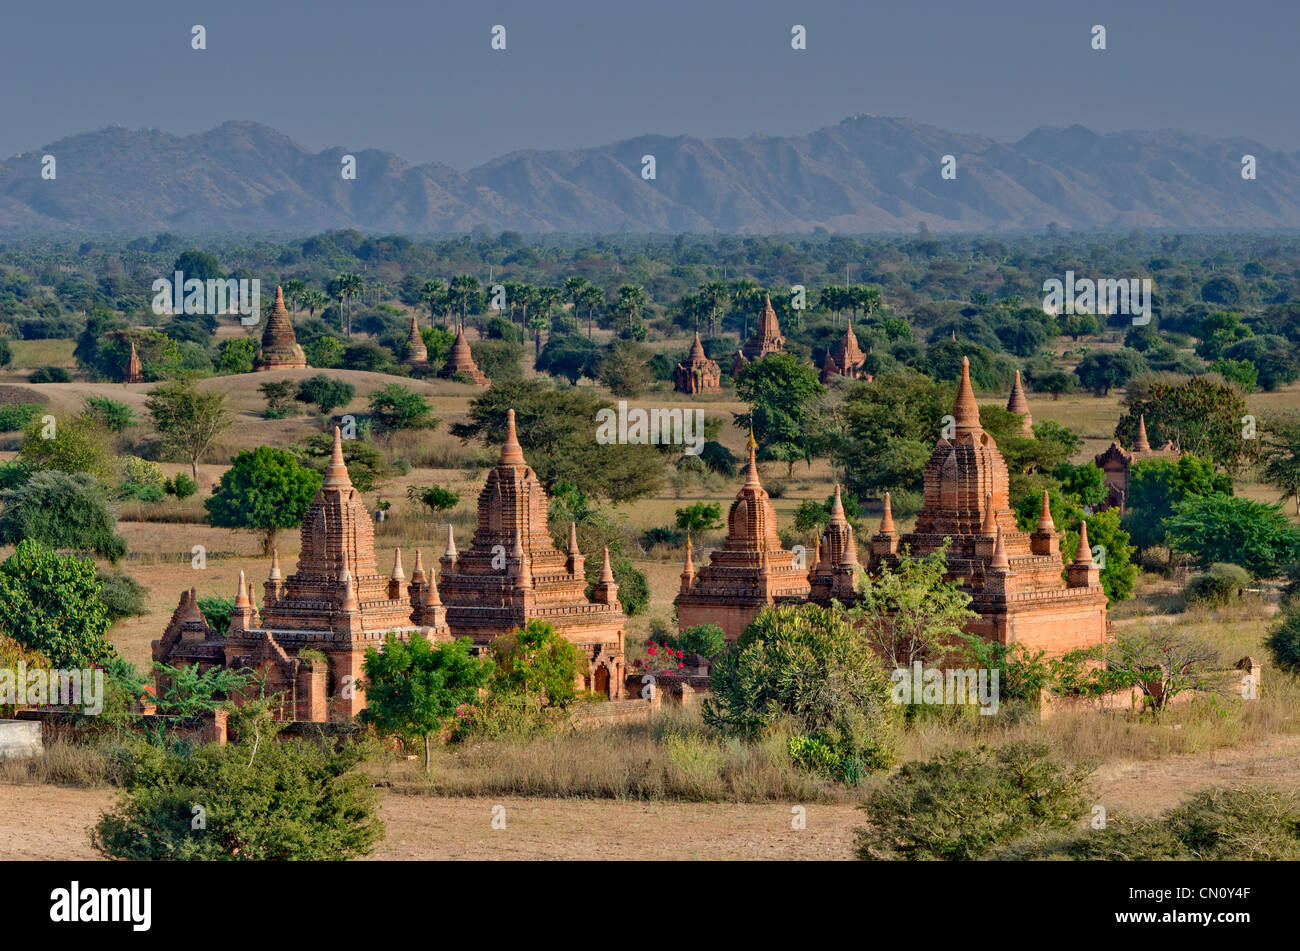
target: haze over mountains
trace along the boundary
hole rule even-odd
[[[646,135],[605,146],[561,151],[515,151],[464,173],[440,164],[412,166],[390,152],[337,148],[311,153],[272,128],[252,122],[228,122],[206,133],[180,137],[156,130],[130,131],[119,126],[72,136],[0,164],[0,230],[11,232],[82,231],[303,232],[345,227],[403,233],[464,232],[478,225],[529,232],[803,232],[821,228],[840,233],[913,232],[923,223],[934,232],[1040,229],[1053,222],[1068,228],[1300,228],[1300,154],[1276,151],[1246,139],[1213,139],[1176,131],[1096,134],[1080,126],[1038,129],[1012,145],[897,118],[856,116],[806,135],[733,138]],[[957,179],[942,180],[939,162],[946,153],[957,157]],[[342,155],[356,156],[357,178],[346,182],[340,175]],[[44,181],[40,162],[46,153],[57,157],[57,178]],[[1242,155],[1257,157],[1258,179],[1242,180]],[[644,155],[655,156],[656,180],[641,178]]]

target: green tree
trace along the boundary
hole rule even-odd
[[[261,445],[254,450],[241,452],[233,458],[231,467],[224,472],[214,494],[204,501],[210,524],[217,527],[258,530],[264,533],[263,553],[271,554],[278,529],[300,526],[305,518],[311,503],[322,482],[322,476],[310,468],[303,468],[290,452]]]
[[[76,669],[106,663],[117,655],[106,637],[110,622],[108,612],[100,597],[101,584],[96,580],[96,567],[93,561],[72,556],[61,556],[31,539],[20,540],[12,555],[0,564],[0,637],[9,637],[24,647],[39,652],[53,668]]]
[[[849,494],[868,499],[887,490],[920,491],[924,466],[932,454],[942,431],[943,417],[949,413],[953,404],[952,387],[936,382],[913,370],[903,368],[869,383],[856,383],[847,393],[839,413],[843,421],[843,433],[832,441],[832,460],[844,473]]]
[[[258,387],[266,402],[267,406],[266,419],[277,419],[290,415],[296,386],[295,382],[289,379],[263,383]]]
[[[1296,509],[1296,514],[1300,516],[1300,415],[1291,414],[1271,418],[1262,426],[1260,447],[1262,464],[1260,474],[1262,481],[1281,492],[1284,498],[1293,498]]]
[[[112,432],[121,432],[136,422],[135,411],[128,405],[105,397],[88,396],[83,398],[84,414],[92,418]]]
[[[691,534],[697,535],[707,531],[719,530],[723,527],[720,505],[715,503],[698,502],[686,507],[676,509],[676,524],[678,528]]]
[[[0,543],[13,544],[29,539],[49,548],[96,552],[116,562],[126,554],[126,541],[115,532],[117,521],[100,485],[88,474],[52,470],[34,473],[23,485],[0,491]]]
[[[593,437],[593,424],[600,409],[613,409],[610,403],[584,389],[566,387],[558,389],[539,378],[498,380],[470,404],[470,422],[452,425],[451,434],[461,439],[482,438],[495,445],[504,442],[508,410],[515,410],[518,438],[530,465],[548,490],[562,482],[572,483],[587,495],[600,497],[613,502],[630,501],[656,491],[663,482],[663,463],[654,445],[600,444]]]
[[[1126,501],[1127,510],[1121,521],[1136,547],[1141,550],[1166,544],[1166,521],[1184,500],[1190,497],[1216,494],[1232,495],[1234,482],[1230,476],[1217,472],[1210,460],[1187,454],[1178,459],[1152,459],[1138,460],[1131,466]]]
[[[860,776],[863,771],[889,768],[896,754],[901,708],[890,700],[890,682],[878,666],[878,659],[846,613],[812,604],[781,604],[763,609],[732,646],[713,661],[711,696],[704,702],[703,717],[712,726],[743,737],[757,737],[784,719],[801,735],[829,749],[842,765],[849,760],[855,765],[842,773]]]
[[[638,397],[653,383],[647,363],[648,355],[644,347],[630,341],[618,340],[613,343],[600,363],[599,380],[617,397]]]
[[[802,459],[809,462],[822,443],[817,437],[819,403],[826,390],[819,381],[816,371],[789,354],[779,353],[743,365],[735,380],[737,395],[750,406],[750,412],[736,415],[736,425],[744,427],[751,426],[760,450],[759,458],[784,460],[791,475],[794,462]]]
[[[253,339],[248,337],[229,338],[221,344],[219,369],[222,374],[239,374],[252,372],[257,351],[257,346]]]
[[[25,430],[19,458],[29,469],[57,470],[68,473],[86,473],[103,485],[109,484],[112,478],[112,462],[104,429],[94,417],[84,413],[74,417],[59,419],[50,416],[36,419]]]
[[[346,407],[355,396],[355,387],[350,383],[320,373],[304,380],[300,383],[295,397],[299,402],[315,404],[322,414],[328,414],[337,407]]]
[[[896,669],[908,669],[914,662],[935,663],[961,644],[961,634],[965,624],[977,615],[969,608],[972,599],[955,584],[945,580],[947,546],[926,556],[913,558],[906,552],[901,553],[895,566],[882,565],[878,572],[864,577],[858,601],[847,613],[871,647],[882,656],[886,665]]]
[[[424,741],[426,774],[430,771],[430,739],[450,723],[459,709],[474,704],[492,672],[492,663],[470,655],[471,640],[465,638],[435,646],[425,637],[414,634],[407,642],[389,634],[383,652],[371,647],[366,650],[363,682],[367,703],[361,718],[383,733]]]
[[[1080,362],[1075,371],[1081,385],[1096,395],[1107,396],[1111,389],[1125,386],[1132,377],[1147,371],[1147,363],[1140,353],[1126,348],[1116,351],[1102,351],[1090,353]]]
[[[379,432],[392,432],[408,429],[435,429],[442,421],[432,415],[432,407],[425,397],[400,384],[390,384],[371,393],[369,404],[372,419]]]
[[[201,391],[191,382],[168,382],[149,392],[145,402],[155,428],[161,437],[164,449],[184,456],[191,465],[192,477],[197,479],[197,462],[222,432],[230,426],[233,420],[226,406],[226,395],[220,391]]]
[[[1206,496],[1187,496],[1177,507],[1165,525],[1170,548],[1190,554],[1201,568],[1216,562],[1239,564],[1257,578],[1276,577],[1285,565],[1300,558],[1300,529],[1291,524],[1279,506],[1216,493]]]
[[[341,365],[345,350],[343,343],[335,337],[329,336],[321,336],[307,344],[304,349],[308,364],[314,368],[334,368]]]
[[[495,664],[492,679],[492,690],[521,694],[544,707],[564,707],[576,698],[579,678],[586,674],[587,664],[582,651],[547,622],[535,619],[492,642],[491,651]]]
[[[1183,451],[1211,460],[1232,474],[1254,456],[1256,440],[1243,438],[1243,420],[1249,413],[1241,394],[1232,386],[1206,376],[1185,378],[1162,374],[1143,379],[1137,392],[1131,387],[1127,401],[1128,411],[1116,425],[1115,436],[1121,445],[1131,446],[1135,442],[1139,418],[1144,418],[1150,444],[1156,447],[1172,441]]]
[[[453,509],[460,502],[460,493],[438,486],[421,487],[417,486],[409,486],[407,492],[408,498],[427,507],[431,513],[435,514]]]

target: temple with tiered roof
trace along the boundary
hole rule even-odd
[[[184,592],[163,637],[152,644],[153,660],[171,665],[196,664],[202,667],[251,668],[262,676],[267,694],[280,694],[283,719],[314,721],[345,720],[360,712],[366,704],[360,682],[367,647],[380,647],[389,635],[447,640],[450,633],[433,574],[427,575],[418,549],[411,579],[405,577],[400,550],[395,551],[392,574],[381,575],[376,563],[373,522],[349,476],[343,457],[339,428],[335,429],[332,455],[321,486],[309,508],[301,529],[301,549],[295,573],[283,577],[276,552],[264,587],[261,611],[241,570],[228,630],[223,634],[211,628],[199,610],[195,591]]]
[[[1144,415],[1140,415],[1134,444],[1131,450],[1126,450],[1115,441],[1104,451],[1095,457],[1094,462],[1103,471],[1104,479],[1108,492],[1099,509],[1118,508],[1123,512],[1127,507],[1127,494],[1132,465],[1136,462],[1154,459],[1177,460],[1183,454],[1172,441],[1166,441],[1159,449],[1153,449],[1149,442]]]
[[[828,383],[836,377],[872,380],[872,375],[863,371],[867,356],[861,349],[850,321],[844,334],[834,347],[828,348],[822,367],[821,382]]]
[[[770,295],[765,295],[764,307],[756,326],[754,334],[736,354],[733,360],[732,372],[734,376],[744,364],[761,359],[769,354],[785,352],[785,339],[781,334],[777,316],[771,304]]]
[[[951,439],[941,437],[924,471],[924,502],[912,532],[899,535],[887,507],[880,531],[870,539],[869,573],[895,563],[904,548],[914,557],[927,555],[946,546],[947,576],[970,595],[977,618],[967,625],[968,632],[1005,645],[1020,643],[1031,651],[1044,650],[1050,657],[1103,643],[1107,635],[1107,598],[1087,539],[1086,522],[1081,529],[1079,544],[1063,580],[1060,541],[1044,496],[1035,532],[1018,531],[1010,502],[1008,470],[993,438],[980,427],[979,412],[969,377],[969,361],[965,359],[954,409],[955,431]]]
[[[478,501],[478,522],[469,549],[458,551],[449,527],[447,549],[442,558],[440,588],[448,625],[454,638],[469,637],[479,649],[533,619],[545,621],[585,652],[588,666],[582,686],[615,699],[623,695],[626,619],[621,609],[607,549],[603,556],[602,570],[589,598],[586,594],[585,560],[578,547],[575,527],[570,526],[567,551],[561,552],[552,542],[547,523],[549,499],[534,470],[526,462],[517,435],[513,409],[507,415],[507,433],[498,464],[490,471]]]
[[[699,624],[715,624],[722,628],[728,640],[735,641],[761,609],[777,602],[806,600],[810,591],[808,570],[799,553],[784,549],[776,533],[776,517],[768,494],[761,485],[756,459],[756,443],[750,434],[745,480],[728,514],[728,534],[722,547],[711,552],[709,563],[695,572],[692,554],[688,546],[686,570],[682,572],[681,589],[675,601],[678,625],[682,629]]]
[[[721,371],[718,363],[708,358],[705,352],[698,331],[685,362],[676,365],[673,374],[674,391],[687,394],[695,394],[707,392],[718,392],[721,388]]]

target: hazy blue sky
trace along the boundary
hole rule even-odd
[[[1300,1],[1191,0],[1064,2],[1059,0],[852,2],[773,2],[769,0],[490,0],[283,0],[62,0],[4,0],[0,7],[0,156],[36,149],[65,135],[116,124],[188,135],[230,119],[257,120],[279,129],[313,151],[332,146],[387,149],[413,162],[438,161],[463,169],[514,149],[586,147],[649,132],[706,136],[803,133],[861,112],[902,117],[1013,142],[1036,126],[1081,123],[1097,130],[1176,128],[1213,135],[1242,135],[1274,148],[1300,149],[1296,96],[1300,83]],[[1094,22],[1108,27],[1108,51],[1092,52],[1088,34]],[[807,27],[808,50],[790,49],[790,29],[796,22]],[[493,24],[507,26],[508,51],[488,48]],[[190,50],[190,26],[206,26],[208,50]]]

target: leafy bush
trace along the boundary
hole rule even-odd
[[[1276,666],[1293,674],[1300,675],[1300,605],[1292,603],[1285,608],[1277,625],[1272,628],[1264,643],[1272,655]]]
[[[126,542],[115,533],[116,520],[100,487],[89,474],[52,470],[37,472],[21,486],[0,491],[0,543],[15,544],[27,539],[53,549],[90,550],[116,561],[126,554]]]
[[[217,596],[206,596],[198,599],[197,606],[209,625],[220,634],[224,635],[228,628],[234,605],[233,599]]]
[[[300,402],[316,405],[321,412],[327,414],[337,407],[346,406],[355,396],[355,387],[350,383],[332,378],[323,374],[318,374],[302,381],[299,385],[295,399]]]
[[[178,473],[174,478],[166,481],[164,485],[164,491],[180,500],[184,500],[197,492],[199,487],[197,482],[184,473]]]
[[[110,621],[108,610],[100,599],[95,564],[91,560],[59,555],[29,538],[19,542],[13,554],[0,565],[0,637],[10,637],[23,647],[40,652],[55,668],[80,668],[109,661],[116,653],[106,637]]]
[[[152,502],[160,501],[165,495],[166,480],[161,470],[156,463],[133,456],[127,456],[118,467],[121,479],[116,495],[118,498]]]
[[[1186,599],[1190,603],[1203,603],[1213,606],[1228,604],[1237,600],[1243,588],[1251,582],[1250,574],[1244,569],[1234,564],[1222,563],[1213,563],[1207,572],[1196,575],[1189,580],[1185,590]]]
[[[100,586],[99,598],[105,607],[111,623],[129,616],[142,616],[148,613],[145,604],[146,589],[132,577],[120,571],[110,572],[100,571],[95,577]]]
[[[91,833],[95,849],[108,858],[143,860],[343,860],[369,853],[385,833],[377,814],[377,795],[366,776],[353,768],[362,759],[362,747],[303,739],[258,743],[252,737],[224,745],[181,746],[164,750],[138,747],[118,806],[101,817]],[[204,823],[194,828],[194,803],[203,804]]]
[[[134,410],[126,404],[105,397],[95,396],[88,396],[83,399],[86,415],[97,420],[104,426],[114,432],[120,432],[137,422]]]
[[[858,857],[865,860],[972,860],[1028,834],[1043,830],[1069,830],[1085,813],[1087,782],[1092,769],[1085,765],[1068,765],[1055,759],[1046,744],[1016,743],[993,749],[986,746],[940,752],[927,761],[907,762],[889,782],[871,793],[862,807],[868,814],[869,825],[857,831]]]
[[[1188,496],[1180,503],[1166,523],[1166,534],[1171,548],[1192,555],[1198,564],[1205,566],[1218,562],[1238,564],[1256,578],[1275,577],[1286,564],[1300,557],[1300,531],[1290,521],[1279,505],[1216,493],[1206,496]]]
[[[995,851],[988,857],[1006,860],[1061,859],[1113,861],[1294,861],[1300,858],[1300,797],[1293,791],[1253,785],[1204,789],[1180,805],[1152,818],[1108,817],[1105,828],[1069,835],[1033,835]]]
[[[65,368],[53,366],[44,366],[33,371],[29,377],[29,382],[36,384],[51,383],[63,383],[70,382],[72,378],[70,372]]]
[[[665,638],[666,643],[672,648],[689,653],[693,653],[708,658],[713,658],[721,654],[726,648],[726,637],[722,628],[714,624],[701,624],[685,628],[676,635]]]
[[[400,384],[391,384],[370,394],[370,413],[379,431],[386,432],[408,429],[435,429],[442,421],[432,415],[432,407],[425,397]]]
[[[40,404],[28,403],[17,403],[0,406],[0,432],[12,432],[24,430],[41,414],[42,408]]]
[[[813,604],[795,605],[781,604],[763,610],[730,649],[715,658],[712,673],[712,694],[703,706],[704,721],[728,733],[753,739],[786,720],[798,734],[817,736],[833,746],[839,755],[861,758],[865,769],[887,769],[894,760],[901,709],[891,702],[889,681],[878,665],[878,659],[843,612],[829,610]]]

